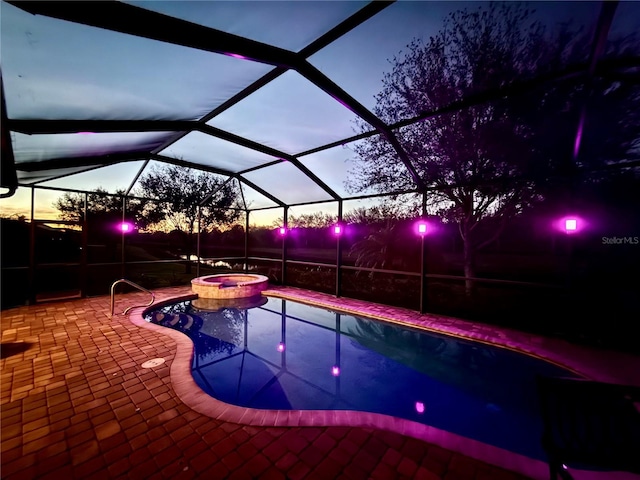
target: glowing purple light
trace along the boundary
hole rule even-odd
[[[420,222],[418,225],[418,233],[422,235],[427,233],[427,224],[423,222]]]
[[[128,222],[121,222],[118,226],[118,228],[121,232],[126,233],[133,231],[134,228],[132,224]]]
[[[285,235],[286,233],[286,228],[284,227],[280,227],[279,230],[280,235]]]
[[[415,408],[417,412],[421,414],[424,413],[425,409],[425,406],[423,402],[416,402],[415,404]]]
[[[284,352],[285,348],[285,344],[282,342],[280,342],[277,346],[277,351],[280,352]]]
[[[579,215],[571,214],[573,215],[567,215],[560,218],[555,221],[553,226],[556,231],[567,234],[577,234],[586,230],[589,226],[589,222],[583,217]]]
[[[230,53],[229,56],[240,59],[246,59],[248,58],[239,54],[236,54]]]
[[[333,231],[335,235],[340,235],[342,233],[342,229],[341,225],[336,225],[333,227]]]
[[[340,375],[340,367],[338,366],[333,366],[331,370],[331,374],[336,377]]]

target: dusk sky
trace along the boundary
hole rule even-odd
[[[30,14],[3,2],[1,6],[2,71],[9,119],[170,119],[197,120],[273,68],[267,65]],[[294,71],[289,71],[207,123],[293,155],[355,134],[355,115]],[[308,59],[312,64],[371,111],[385,71],[391,70],[389,60],[400,53],[413,38],[427,38],[439,29],[447,12],[461,8],[476,9],[481,2],[399,1]],[[147,2],[126,2],[297,52],[368,2],[314,1],[250,2],[245,1]],[[142,145],[161,147],[172,132],[39,135],[13,134],[16,162],[95,154]],[[275,159],[201,133],[191,133],[158,153],[236,172]],[[325,200],[330,197],[290,163],[281,164],[252,172],[245,177],[288,203]],[[99,187],[112,191],[128,188],[143,162],[125,163],[42,183],[47,186],[90,190]],[[353,153],[348,148],[339,147],[299,158],[338,194],[349,196],[344,186]],[[600,2],[531,2],[539,18],[552,23],[572,18],[591,30],[600,10]],[[616,14],[611,33],[630,32],[640,19],[640,2],[622,2]],[[3,216],[23,211],[30,190],[20,188],[17,195],[0,201]],[[36,218],[50,218],[52,201],[60,194],[40,191],[36,197]],[[273,205],[271,201],[248,189],[244,192],[255,208]],[[334,213],[336,203],[311,209]],[[25,183],[41,180],[41,176],[19,178]],[[298,208],[292,211],[302,213],[310,208]]]

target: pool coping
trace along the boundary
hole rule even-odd
[[[193,354],[193,343],[186,335],[178,331],[145,321],[143,316],[146,311],[171,303],[195,299],[198,294],[191,293],[163,298],[151,307],[139,307],[130,311],[129,320],[136,325],[170,337],[177,343],[177,351],[170,368],[172,385],[180,400],[197,412],[222,421],[246,425],[284,427],[327,426],[345,426],[374,428],[391,431],[413,437],[470,457],[529,477],[536,480],[545,480],[549,477],[547,463],[449,432],[416,422],[386,415],[373,413],[341,410],[271,410],[247,408],[225,403],[210,396],[200,389],[190,373]],[[262,292],[264,296],[287,299],[319,307],[456,336],[507,348],[550,361],[590,379],[620,383],[628,381],[626,376],[614,375],[599,362],[599,368],[591,362],[583,363],[584,359],[594,359],[579,346],[563,345],[567,350],[558,350],[558,339],[546,339],[519,332],[433,314],[421,314],[412,311],[288,287],[280,288],[272,287]],[[393,318],[386,312],[393,310]],[[633,357],[637,366],[640,359]]]

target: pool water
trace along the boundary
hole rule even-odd
[[[545,361],[509,350],[453,337],[335,312],[287,300],[263,297],[262,305],[251,308],[223,308],[217,311],[198,310],[188,300],[147,312],[145,319],[183,332],[193,340],[195,349],[192,370],[193,379],[205,392],[221,401],[239,406],[262,409],[327,410],[354,410],[385,414],[422,423],[534,458],[547,460],[540,446],[541,427],[535,380],[535,375],[576,376],[570,372]]]

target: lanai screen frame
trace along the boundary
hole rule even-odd
[[[426,186],[394,132],[404,126],[511,95],[520,95],[547,83],[575,79],[588,83],[596,74],[596,67],[614,69],[629,66],[629,59],[602,59],[610,28],[619,2],[615,0],[602,2],[588,61],[552,75],[528,80],[499,89],[481,92],[437,109],[391,125],[385,123],[310,63],[309,57],[392,5],[395,1],[379,1],[371,2],[299,51],[295,52],[119,2],[33,2],[11,1],[5,2],[30,13],[48,16],[73,22],[267,64],[273,67],[268,73],[196,121],[166,120],[66,120],[12,119],[7,117],[2,86],[2,136],[9,141],[3,142],[3,176],[12,195],[17,187],[46,188],[38,184],[67,176],[54,176],[23,184],[11,174],[17,171],[41,171],[80,167],[86,167],[83,171],[124,162],[144,160],[143,165],[126,191],[125,198],[129,196],[137,180],[150,161],[157,161],[222,175],[248,186],[275,203],[277,207],[249,208],[245,205],[247,224],[251,211],[282,207],[286,224],[289,207],[334,202],[338,204],[338,221],[342,221],[342,207],[345,200],[376,198],[408,193],[422,194],[423,215],[426,215],[426,197],[432,189]],[[372,126],[372,130],[294,154],[289,154],[206,123],[288,71],[294,71]],[[305,156],[376,135],[382,135],[392,147],[414,183],[415,188],[392,192],[350,196],[340,196],[299,159]],[[109,154],[82,158],[60,158],[43,162],[24,162],[15,164],[9,132],[28,134],[49,134],[76,133],[82,131],[101,133],[114,132],[176,132],[170,139],[152,150]],[[166,156],[158,153],[194,130],[276,158],[272,161],[236,172]],[[249,180],[245,175],[281,162],[289,162],[330,196],[330,200],[288,203]],[[584,107],[575,126],[573,162],[577,160],[582,131],[587,113]],[[341,294],[340,279],[341,263],[340,242],[338,236],[336,268],[336,296]],[[637,166],[640,162],[625,162],[620,168]],[[425,277],[424,261],[421,271],[422,285]],[[286,248],[283,246],[283,268],[286,261]],[[6,165],[15,167],[8,169],[9,175],[4,175]],[[632,61],[632,66],[638,66],[638,60]],[[421,297],[421,311],[425,303]]]
[[[148,152],[138,152],[79,158],[62,158],[46,162],[25,162],[15,166],[20,170],[45,170],[81,166],[106,166],[125,161],[144,159],[165,162],[237,178],[282,207],[286,205],[274,195],[251,183],[242,175],[284,161],[291,163],[336,201],[361,197],[341,197],[298,159],[304,156],[375,135],[382,135],[393,148],[413,181],[416,191],[427,192],[426,187],[407,153],[396,138],[394,131],[403,126],[507,96],[522,94],[545,83],[577,78],[588,82],[593,77],[604,50],[613,18],[619,1],[603,1],[591,47],[591,54],[587,63],[553,75],[513,84],[506,88],[482,92],[437,109],[391,125],[385,123],[311,64],[307,58],[396,2],[382,1],[372,2],[297,53],[127,4],[116,2],[33,2],[11,1],[6,2],[33,14],[44,15],[69,21],[267,64],[273,66],[272,70],[197,121],[149,120],[67,120],[9,119],[3,109],[3,134],[10,131],[27,134],[56,134],[89,131],[98,133],[125,132],[176,131],[175,135],[162,145]],[[292,155],[209,125],[207,122],[289,70],[293,70],[375,128],[369,131]],[[164,156],[158,153],[191,131],[198,131],[277,158],[277,160],[237,172],[233,172]],[[579,146],[583,125],[587,114],[584,108],[576,124],[574,144]],[[619,62],[608,60],[613,68]],[[46,180],[39,180],[28,185],[36,185]],[[145,162],[136,178],[146,166]],[[9,157],[7,163],[15,163]],[[13,156],[10,148],[6,153]]]

